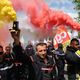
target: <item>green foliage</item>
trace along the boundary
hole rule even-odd
[[[75,3],[75,8],[76,10],[80,10],[80,0],[73,0],[74,5]]]
[[[78,12],[78,16],[77,21],[80,22],[80,0],[72,0],[75,5],[75,8]]]

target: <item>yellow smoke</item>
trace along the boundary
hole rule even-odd
[[[16,20],[16,13],[10,1],[8,0],[0,0],[0,26],[1,26],[6,22],[10,22]]]

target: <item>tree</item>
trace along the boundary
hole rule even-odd
[[[78,17],[76,18],[79,23],[80,23],[80,0],[73,0],[74,5],[75,3],[75,8],[78,12]],[[78,37],[80,38],[80,30],[78,33]]]
[[[80,0],[73,0],[74,5],[75,3],[75,8],[78,12],[78,14],[77,21],[80,22]]]

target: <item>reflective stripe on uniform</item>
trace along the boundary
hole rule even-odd
[[[41,68],[41,70],[45,70],[50,71],[54,69],[52,68]]]
[[[80,50],[78,50],[74,53],[79,57],[80,57]]]
[[[1,71],[5,70],[10,69],[14,66],[13,65],[12,63],[11,65],[3,68],[0,68]]]

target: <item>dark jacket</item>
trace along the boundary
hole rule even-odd
[[[62,64],[60,65],[65,64],[65,55],[63,50],[61,49],[57,49],[57,51],[56,49],[54,53],[56,60],[57,62],[58,60],[58,64]]]
[[[58,68],[58,80],[65,80],[64,76],[64,72],[65,60],[65,55],[63,49],[57,48],[59,49],[55,50],[54,54],[56,55],[54,56],[56,61],[56,64]]]
[[[67,62],[68,66],[68,72],[71,73],[76,73],[80,72],[80,57],[79,57],[74,53],[78,50],[70,46],[68,46],[66,51],[66,55],[65,58]]]
[[[3,56],[4,57],[0,58],[0,80],[16,80],[14,74],[15,76],[14,70],[13,72],[14,65],[11,61],[10,59],[10,61],[5,58],[7,57]],[[9,56],[8,58],[10,58]]]
[[[32,63],[31,59],[29,59],[31,58],[27,56],[24,52],[23,47],[22,49],[21,45],[14,45],[13,50],[14,54],[15,52],[16,59],[23,63],[23,65],[26,65],[28,69],[29,73],[28,71],[28,75],[25,75],[29,77],[28,78],[27,80],[36,80],[35,75],[34,69]]]
[[[65,58],[66,59],[68,64],[79,64],[80,62],[80,58],[74,53],[78,50],[76,48],[69,46],[68,45],[66,51],[65,55],[66,53]]]
[[[38,78],[37,80],[56,80],[54,79],[58,76],[57,75],[55,67],[55,64],[53,60],[51,60],[53,59],[47,56],[48,57],[46,57],[48,61],[46,65],[43,60],[43,59],[38,56],[39,55],[35,55],[33,56],[34,60],[34,67],[35,65],[36,74]],[[51,71],[47,70],[49,69],[52,68],[52,70]]]

